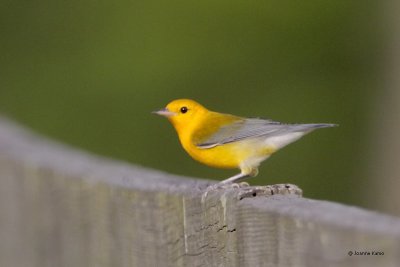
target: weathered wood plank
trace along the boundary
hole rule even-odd
[[[340,204],[301,198],[295,186],[287,188],[283,185],[220,190],[212,192],[205,197],[203,191],[211,181],[180,177],[91,155],[36,136],[4,119],[0,119],[0,266],[222,266],[400,266],[400,219]],[[348,255],[349,252],[383,252],[385,255]]]

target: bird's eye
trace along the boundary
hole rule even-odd
[[[181,107],[180,112],[184,114],[185,113],[189,110],[188,109],[186,106],[182,106],[184,107]]]

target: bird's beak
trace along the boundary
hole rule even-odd
[[[151,113],[167,117],[170,117],[176,114],[177,113],[173,112],[170,111],[166,108],[156,111],[154,111]]]

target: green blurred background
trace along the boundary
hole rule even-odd
[[[152,115],[151,111],[164,107],[169,101],[178,98],[193,98],[213,110],[245,116],[258,116],[292,123],[328,122],[340,124],[337,128],[319,130],[280,151],[263,164],[258,177],[250,180],[250,184],[294,183],[302,188],[306,197],[329,200],[379,209],[362,191],[358,185],[365,183],[365,167],[368,161],[368,136],[366,132],[370,129],[371,101],[376,97],[382,76],[379,68],[385,43],[381,16],[377,10],[378,1],[301,1],[288,3],[283,1],[103,1],[84,0],[60,1],[46,0],[37,2],[4,0],[1,4],[1,19],[0,112],[52,138],[99,154],[182,175],[215,179],[222,179],[234,174],[237,170],[217,170],[194,162],[181,148],[174,130],[165,119]]]

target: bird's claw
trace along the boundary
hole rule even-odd
[[[212,191],[220,189],[236,189],[240,188],[249,187],[249,183],[245,182],[241,182],[239,183],[218,183],[208,186],[206,190],[208,193],[208,191]]]
[[[209,193],[209,192],[218,190],[235,189],[245,188],[250,186],[249,183],[245,182],[242,182],[238,183],[218,183],[208,186],[205,191],[202,197],[202,200],[206,200],[205,199]]]

